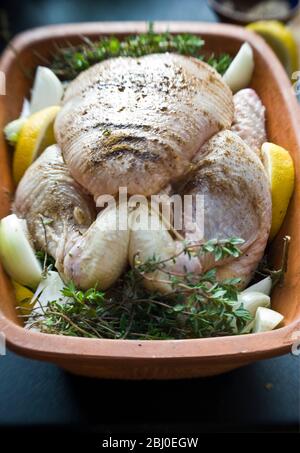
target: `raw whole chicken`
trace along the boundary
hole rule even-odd
[[[230,258],[217,262],[210,256],[192,257],[182,254],[173,262],[168,264],[170,271],[175,273],[192,272],[197,275],[213,267],[217,267],[219,278],[238,276],[242,279],[241,287],[246,285],[261,258],[265,248],[271,224],[271,198],[267,176],[257,154],[265,136],[264,109],[254,90],[242,90],[234,96],[218,74],[210,66],[193,58],[170,54],[161,54],[135,58],[116,58],[97,64],[77,77],[67,88],[63,106],[56,120],[55,129],[58,145],[47,148],[26,172],[17,189],[14,208],[18,216],[25,219],[37,249],[44,249],[55,258],[57,267],[65,281],[72,280],[76,286],[85,289],[96,286],[102,289],[110,287],[120,276],[129,262],[133,265],[136,255],[142,262],[156,255],[164,259],[180,253],[186,244],[166,229],[155,231],[135,228],[138,216],[144,208],[147,219],[159,215],[146,207],[139,208],[131,213],[124,229],[117,229],[115,223],[121,215],[121,205],[109,206],[96,214],[95,201],[102,195],[116,195],[120,187],[126,186],[129,194],[151,195],[159,192],[169,194],[177,190],[180,195],[204,195],[204,230],[198,226],[193,232],[189,227],[192,218],[184,217],[184,226],[180,233],[187,242],[194,244],[214,238],[242,237],[245,241],[242,247],[243,255],[237,259]],[[165,283],[158,282],[163,278],[161,272],[155,272],[146,282],[148,288],[165,292],[171,289],[167,275]],[[235,104],[235,119],[232,125]]]
[[[231,91],[216,71],[205,63],[193,58],[172,54],[154,54],[136,58],[118,58],[107,60],[95,65],[78,76],[67,88],[62,108],[56,120],[55,127],[57,142],[61,147],[64,158],[74,178],[96,198],[103,193],[115,195],[122,186],[127,187],[129,194],[141,194],[148,195],[156,193],[189,170],[191,160],[206,140],[222,129],[230,128],[233,118],[233,103]]]
[[[262,103],[256,92],[252,89],[247,88],[239,91],[233,96],[234,104],[234,119],[231,130],[239,135],[261,159],[261,147],[263,143],[267,141],[267,137],[265,123],[265,108]]]

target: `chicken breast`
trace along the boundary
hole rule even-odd
[[[241,137],[257,155],[261,158],[261,147],[263,143],[267,141],[267,138],[265,122],[265,108],[257,94],[253,89],[242,89],[233,96],[234,104],[234,119],[231,130]]]
[[[205,255],[200,258],[202,272],[218,265],[218,275],[220,279],[238,277],[242,279],[242,287],[251,279],[253,273],[262,257],[266,246],[271,225],[271,196],[269,182],[262,164],[260,160],[243,140],[231,131],[222,131],[214,136],[203,148],[200,155],[196,156],[197,168],[183,190],[185,194],[204,195],[204,236],[199,238],[197,233],[186,231],[185,236],[190,242],[196,242],[200,240],[223,239],[234,237],[242,238],[246,241],[241,248],[243,253],[241,258],[215,262],[211,256]]]
[[[78,234],[87,230],[96,217],[95,206],[92,198],[72,177],[62,158],[61,150],[56,144],[47,148],[41,155],[28,169],[19,183],[15,196],[14,209],[17,216],[26,219],[29,232],[34,241],[36,250],[45,250],[56,259],[58,246],[61,240],[73,231]]]
[[[67,88],[62,108],[55,121],[55,132],[58,144],[61,146],[64,158],[74,178],[96,198],[103,193],[115,195],[120,187],[127,187],[129,194],[141,194],[148,195],[158,192],[172,181],[187,172],[190,167],[190,161],[199,150],[204,142],[221,129],[230,128],[233,118],[233,106],[232,93],[217,72],[208,65],[196,59],[173,54],[153,54],[138,58],[119,58],[107,60],[95,65],[78,76]]]

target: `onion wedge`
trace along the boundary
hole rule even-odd
[[[257,292],[262,293],[268,296],[271,294],[272,284],[272,280],[270,276],[269,276],[250,286],[244,290],[241,294],[245,294],[251,292]]]
[[[244,88],[248,87],[251,80],[254,69],[254,63],[253,52],[251,47],[248,43],[244,43],[228,68],[223,77],[223,79],[231,89],[234,93]]]
[[[63,92],[63,85],[54,73],[48,67],[38,66],[33,86],[31,99],[30,110],[31,114],[48,107],[55,105],[59,105],[62,98]]]
[[[256,312],[256,314],[254,324],[253,333],[265,332],[268,331],[272,330],[280,324],[280,322],[285,318],[281,314],[275,311],[265,307],[259,307]]]
[[[18,283],[33,289],[36,288],[42,278],[42,267],[36,256],[28,238],[28,234],[26,221],[18,218],[14,213],[0,220],[0,255],[2,264],[7,273]]]

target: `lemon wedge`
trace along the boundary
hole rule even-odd
[[[294,190],[294,178],[295,178],[293,161],[288,151],[277,145],[270,143],[264,143],[262,146],[262,156],[264,165],[270,181],[272,198],[272,222],[269,240],[272,240],[279,230],[285,217],[289,202]]]
[[[56,116],[61,107],[58,106],[51,106],[35,113],[28,117],[21,129],[19,135],[13,159],[13,176],[16,184],[19,182],[26,170],[40,153],[47,147],[55,143],[53,124]]]
[[[298,71],[298,53],[296,41],[291,30],[279,21],[258,21],[248,25],[247,28],[262,36],[274,51],[285,68],[290,77],[292,76],[293,72]]]
[[[21,285],[18,283],[14,281],[12,281],[13,286],[14,288],[16,301],[17,303],[17,307],[19,308],[19,312],[23,315],[29,315],[32,310],[34,303],[35,302],[31,302],[34,294],[31,290],[26,287]]]

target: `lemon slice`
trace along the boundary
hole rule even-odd
[[[48,146],[55,143],[55,140],[53,128],[53,124],[56,116],[61,107],[57,106],[52,106],[33,114],[26,120],[21,129],[13,158],[13,175],[15,183],[18,183],[27,169],[39,154]]]
[[[298,71],[298,54],[297,45],[293,35],[290,29],[280,22],[276,21],[258,21],[248,25],[247,28],[257,33],[263,37],[276,54],[291,78],[293,72]]]
[[[26,287],[21,285],[18,283],[14,281],[12,281],[15,293],[16,301],[19,311],[22,315],[29,315],[32,310],[34,303],[35,302],[31,302],[34,295],[34,293]]]
[[[272,222],[269,240],[272,240],[280,229],[285,216],[294,187],[294,166],[293,161],[288,151],[277,145],[270,143],[264,143],[262,146],[262,152],[263,162],[269,178],[271,187],[272,199]]]

